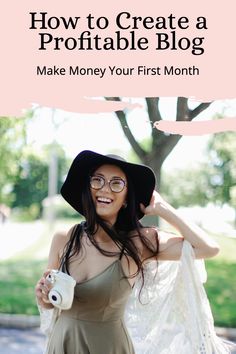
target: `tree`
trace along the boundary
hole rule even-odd
[[[47,161],[43,160],[42,158],[32,153],[24,157],[21,162],[18,175],[15,182],[13,189],[14,200],[12,204],[13,209],[14,207],[22,208],[28,208],[34,205],[36,217],[39,215],[42,208],[42,201],[47,195],[47,180],[48,170]]]
[[[116,115],[119,120],[123,131],[131,146],[139,158],[141,162],[149,166],[154,170],[157,180],[157,184],[160,188],[161,182],[161,169],[164,161],[176,145],[181,138],[181,135],[168,135],[156,129],[152,130],[150,138],[149,148],[145,149],[135,138],[129,127],[126,112],[117,110]],[[197,117],[201,112],[208,108],[211,103],[201,103],[193,109],[190,109],[188,103],[188,99],[183,97],[177,97],[176,117],[176,121],[191,121]],[[145,98],[150,125],[152,129],[153,125],[154,121],[159,121],[163,119],[161,115],[159,106],[160,102],[160,97],[154,98]],[[121,98],[117,97],[106,97],[107,100],[114,101],[121,101]]]
[[[18,173],[19,167],[19,162],[26,144],[26,126],[27,122],[30,117],[29,111],[25,116],[20,118],[10,117],[0,117],[0,204],[3,203],[10,205],[12,200],[11,195],[12,186]]]
[[[208,184],[208,176],[207,167],[206,163],[201,162],[198,166],[194,167],[176,170],[169,174],[164,171],[163,175],[162,192],[163,196],[170,202],[170,204],[177,208],[182,206],[186,207],[197,206],[205,206],[209,201],[212,196],[211,188]]]
[[[208,156],[209,154],[208,163],[209,176],[208,181],[210,188],[211,186],[212,200],[221,204],[227,203],[232,206],[236,210],[236,152],[236,132],[226,132],[213,135],[209,142],[208,149]],[[236,223],[236,216],[235,218],[235,225]]]
[[[48,196],[48,157],[50,149],[50,145],[44,147],[44,152],[40,155],[30,151],[26,154],[22,159],[20,164],[19,173],[17,177],[13,188],[14,200],[12,206],[20,208],[29,208],[33,206],[35,208],[35,212],[34,216],[39,217],[42,212],[42,200]],[[58,171],[57,190],[58,192],[62,184],[63,177],[67,168],[67,161],[63,150],[59,145],[54,142],[54,149],[57,153],[58,163]]]
[[[212,135],[208,143],[204,162],[199,163],[195,168],[187,168],[183,170],[175,170],[171,175],[164,173],[163,190],[163,194],[167,196],[167,199],[176,207],[183,206],[189,206],[198,205],[203,206],[210,202],[220,205],[227,204],[235,209],[235,226],[236,224],[236,146],[236,132],[226,132]],[[176,185],[175,181],[179,181]]]

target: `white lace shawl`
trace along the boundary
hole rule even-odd
[[[141,285],[141,277],[137,280],[126,308],[125,317],[125,321],[133,342],[136,354],[222,354],[231,353],[226,344],[219,338],[215,335],[213,319],[209,303],[202,282],[206,281],[206,274],[203,260],[194,260],[194,253],[191,245],[186,241],[184,241],[181,259],[178,261],[172,261],[150,262],[145,267],[145,283],[141,293],[140,304],[139,297],[139,293]],[[41,328],[49,337],[59,313],[58,309],[50,310],[45,310],[40,307],[41,323]]]

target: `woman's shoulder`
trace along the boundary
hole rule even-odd
[[[78,226],[78,224],[71,226],[70,229],[66,231],[67,230],[59,230],[56,232],[55,233],[52,240],[52,244],[54,244],[60,246],[60,245],[64,247],[64,245],[68,242],[71,237],[73,232],[75,231]]]
[[[137,236],[138,238],[139,233],[140,232],[142,236],[155,235],[155,237],[158,233],[158,230],[156,226],[144,226],[139,229],[139,231],[138,233],[138,230],[133,230],[129,232],[129,235],[134,237]]]
[[[130,238],[131,236],[135,245],[142,255],[142,259],[143,258],[151,257],[149,256],[153,254],[151,250],[157,250],[159,242],[158,237],[158,231],[156,227],[149,226],[147,227],[142,227],[139,231],[135,230],[131,231],[130,234]]]
[[[147,227],[143,227],[143,234],[147,236],[148,237],[155,237],[155,239],[158,235],[158,230],[156,226],[147,226],[149,227],[145,226]]]
[[[57,231],[54,235],[52,239],[51,245],[49,253],[48,264],[48,268],[53,268],[57,269],[59,266],[60,262],[60,258],[62,255],[65,247],[68,241],[69,241],[74,230],[76,230],[77,225],[73,225],[68,231]]]
[[[158,231],[157,227],[151,226],[144,227],[140,228],[138,232],[138,230],[133,230],[129,232],[129,235],[133,240],[134,241],[140,240],[141,243],[140,236],[145,237],[145,238],[150,239],[156,240],[158,237],[159,232]]]
[[[129,235],[138,248],[143,252],[145,243],[144,245],[143,240],[144,239],[145,239],[152,244],[155,245],[158,243],[158,231],[156,227],[152,226],[143,226],[145,227],[141,227],[139,231],[138,230],[134,230],[130,231]],[[140,236],[141,234],[141,238]]]

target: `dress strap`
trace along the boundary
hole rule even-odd
[[[125,246],[123,246],[120,253],[119,259],[120,261],[124,253],[125,248],[123,247]]]

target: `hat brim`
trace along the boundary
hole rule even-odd
[[[78,212],[83,215],[82,194],[82,190],[84,187],[84,183],[90,172],[94,167],[103,165],[104,164],[109,164],[118,166],[128,175],[132,182],[136,199],[137,209],[136,211],[138,219],[141,219],[144,215],[141,211],[139,206],[141,202],[145,206],[147,206],[151,199],[155,185],[155,175],[151,168],[144,165],[138,164],[130,163],[122,159],[119,159],[115,157],[103,155],[89,150],[85,150],[78,154],[72,163],[65,181],[61,189],[61,194],[66,201]]]

